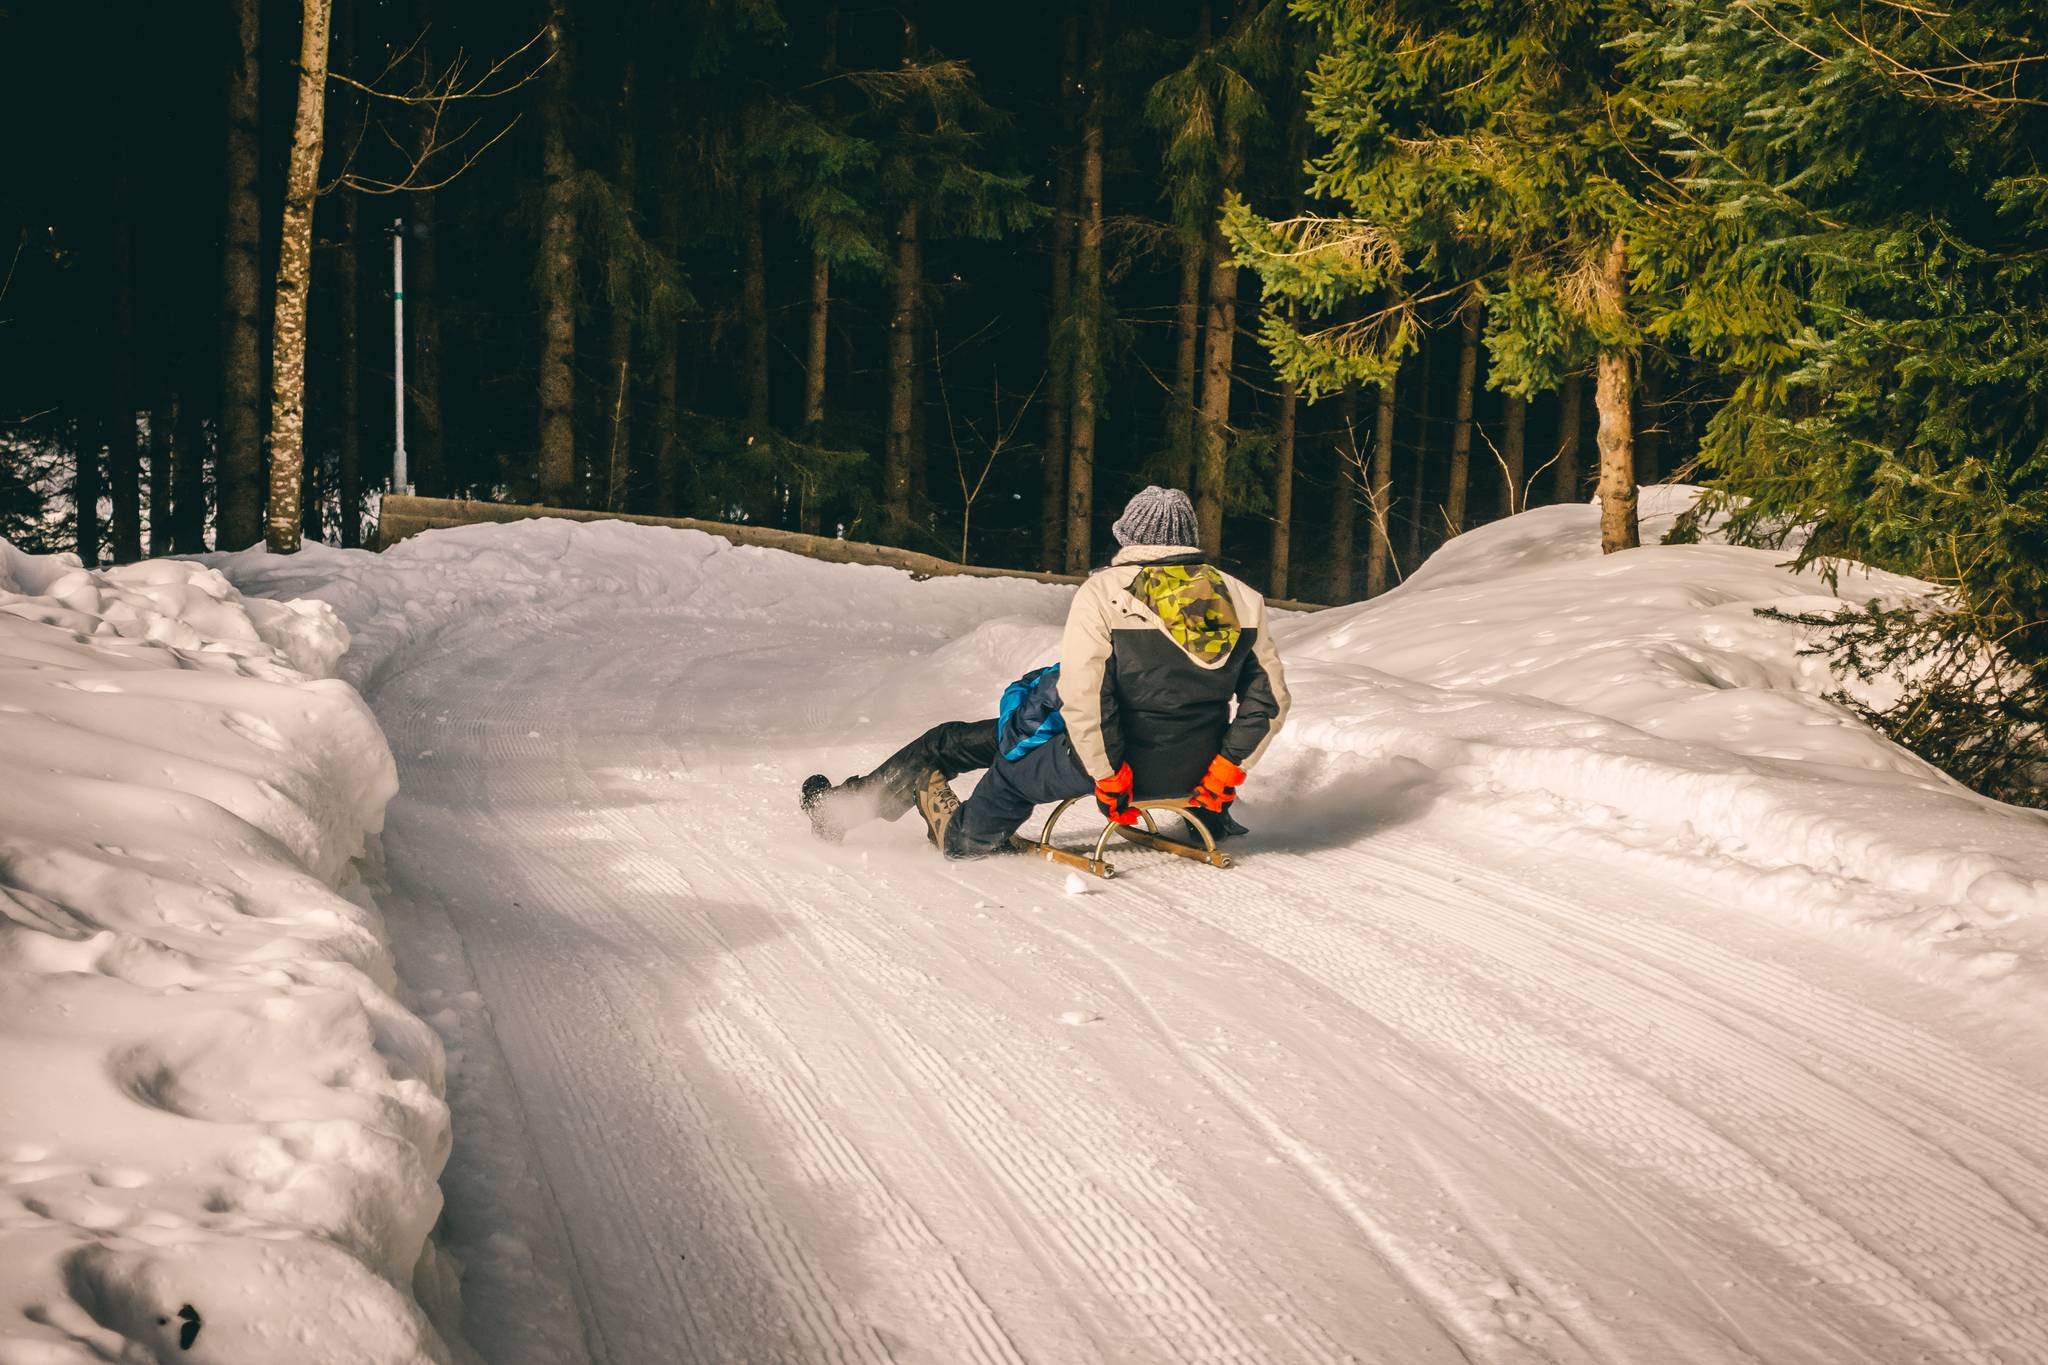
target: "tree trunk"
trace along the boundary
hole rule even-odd
[[[1662,401],[1662,385],[1658,375],[1646,367],[1639,367],[1640,400],[1636,417],[1637,422],[1635,459],[1638,484],[1660,483],[1664,476],[1663,464],[1664,444]]]
[[[142,558],[141,521],[141,468],[137,439],[133,379],[134,340],[133,305],[133,268],[129,181],[124,167],[113,176],[113,201],[109,224],[112,301],[112,343],[108,376],[108,475],[111,497],[111,550],[114,563],[129,563]]]
[[[1422,533],[1427,514],[1425,505],[1431,430],[1431,353],[1426,336],[1421,346],[1421,363],[1418,381],[1418,402],[1409,506],[1410,514],[1406,529],[1403,576],[1413,573],[1422,560]]]
[[[1279,401],[1280,407],[1275,443],[1275,480],[1273,493],[1274,507],[1270,548],[1269,590],[1274,597],[1288,597],[1290,568],[1297,397],[1296,387],[1292,381],[1283,379]]]
[[[830,259],[814,247],[812,258],[808,322],[804,411],[804,428],[807,439],[814,442],[820,439],[824,422],[828,350],[831,272]]]
[[[896,256],[889,340],[889,386],[884,458],[884,537],[889,543],[902,544],[909,535],[912,443],[914,438],[915,366],[921,264],[919,246],[919,210],[914,200],[901,209],[896,232]]]
[[[1198,450],[1195,504],[1202,548],[1211,556],[1220,556],[1228,475],[1229,421],[1236,322],[1237,263],[1220,230],[1212,227],[1209,236],[1208,289],[1201,396],[1197,422]],[[1219,110],[1221,122],[1219,161],[1219,192],[1230,192],[1242,168],[1241,135],[1236,123]]]
[[[1371,474],[1367,566],[1367,597],[1375,597],[1388,590],[1391,553],[1390,523],[1393,486],[1395,423],[1397,412],[1397,373],[1380,384],[1377,401],[1374,454]]]
[[[1356,382],[1347,382],[1338,401],[1339,428],[1334,448],[1335,456],[1328,552],[1327,595],[1332,606],[1350,602],[1355,596],[1355,537],[1359,456],[1357,443],[1358,389]]]
[[[199,405],[184,392],[173,394],[171,425],[171,510],[170,549],[172,553],[202,553],[206,550],[205,535],[206,515],[205,446]]]
[[[804,439],[815,446],[824,441],[829,354],[832,267],[830,258],[814,242],[812,252],[809,308],[808,312],[803,427]],[[823,17],[824,49],[820,64],[821,76],[828,81],[839,71],[838,54],[840,11],[839,0],[827,0]],[[808,534],[822,534],[824,526],[824,500],[815,480],[808,477],[800,492],[799,529]],[[820,94],[822,109],[828,118],[838,117],[837,103],[829,85]]]
[[[923,306],[922,241],[920,236],[915,278],[918,286],[917,313],[919,327],[913,340],[911,378],[911,423],[909,445],[909,464],[911,503],[914,518],[921,516],[930,507],[928,418],[930,410],[928,388],[931,366],[927,363],[934,353],[937,336],[925,315]]]
[[[149,525],[147,551],[150,557],[160,557],[171,552],[171,530],[173,518],[171,479],[173,435],[176,422],[177,399],[166,378],[158,389],[149,417],[148,512]]]
[[[1569,504],[1579,502],[1581,484],[1580,455],[1582,440],[1582,406],[1583,382],[1578,375],[1566,377],[1560,390],[1558,439],[1555,477],[1556,499],[1559,503]]]
[[[1180,268],[1175,315],[1175,372],[1165,414],[1166,464],[1162,474],[1169,485],[1194,496],[1201,441],[1198,401],[1201,363],[1202,287],[1212,248],[1211,235],[1204,224],[1191,231],[1182,223],[1180,232]],[[1210,49],[1213,39],[1213,4],[1204,0],[1197,7],[1193,43],[1199,53]],[[1216,117],[1214,95],[1204,93],[1201,99],[1210,118]]]
[[[654,357],[655,470],[657,514],[679,516],[685,501],[680,430],[681,381],[679,320],[673,316],[660,316],[651,320]],[[681,179],[671,159],[668,182],[660,191],[658,237],[666,259],[674,262],[680,254],[682,225]],[[670,98],[671,127],[677,112],[672,80]]]
[[[1051,292],[1047,334],[1048,388],[1045,443],[1041,456],[1040,501],[1040,566],[1048,571],[1064,569],[1068,513],[1067,497],[1073,409],[1073,270],[1078,231],[1078,185],[1075,165],[1076,105],[1080,58],[1080,17],[1070,3],[1064,9],[1057,103],[1062,124],[1055,166],[1054,213],[1051,234]]]
[[[412,335],[406,363],[407,385],[413,413],[407,427],[408,476],[423,495],[446,496],[453,486],[446,464],[442,402],[441,337],[441,300],[438,289],[437,192],[423,191],[411,197],[413,231],[408,241],[405,265],[405,310]]]
[[[748,427],[753,434],[762,435],[769,430],[771,408],[764,206],[758,180],[746,186],[744,209],[744,293],[745,385]]]
[[[1525,509],[1523,485],[1525,479],[1527,400],[1513,395],[1506,395],[1503,400],[1503,439],[1501,452],[1504,488],[1503,515],[1513,515]]]
[[[335,284],[337,307],[337,327],[341,340],[337,394],[338,421],[337,480],[340,508],[340,540],[342,547],[355,548],[361,544],[363,501],[360,383],[361,368],[359,255],[359,204],[352,191],[338,190],[341,216],[341,242],[336,255]]]
[[[574,183],[576,170],[567,132],[571,49],[567,29],[567,0],[548,0],[545,45],[549,65],[543,76],[542,121],[542,212],[539,268],[542,318],[539,369],[539,493],[543,502],[562,506],[572,493],[576,476],[573,370],[575,350],[576,273]]]
[[[1086,61],[1082,86],[1087,98],[1082,138],[1074,296],[1073,401],[1067,486],[1066,570],[1071,573],[1085,572],[1092,560],[1093,492],[1099,388],[1101,383],[1100,328],[1103,305],[1102,245],[1103,223],[1104,92],[1102,82],[1107,0],[1089,0]]]
[[[812,255],[811,283],[808,322],[803,428],[805,440],[815,445],[823,441],[828,354],[831,268],[829,258],[814,247]],[[808,484],[800,489],[800,529],[809,534],[819,534],[823,525],[820,490]]]
[[[1064,566],[1067,512],[1066,484],[1070,454],[1070,426],[1073,396],[1071,341],[1072,276],[1077,223],[1074,208],[1075,182],[1070,149],[1062,149],[1056,180],[1056,208],[1052,236],[1052,274],[1047,346],[1048,384],[1045,443],[1041,458],[1040,499],[1040,567],[1056,572]]]
[[[1054,213],[1051,230],[1051,290],[1047,331],[1047,393],[1044,443],[1040,459],[1040,568],[1055,572],[1064,568],[1067,521],[1067,482],[1073,397],[1071,335],[1074,253],[1078,233],[1077,180],[1074,162],[1080,37],[1079,16],[1070,4],[1063,7],[1061,60],[1057,98],[1061,129],[1055,162]]]
[[[631,434],[631,321],[614,316],[608,320],[608,366],[611,391],[607,421],[605,508],[614,511],[628,511]]]
[[[608,302],[606,349],[607,397],[605,507],[616,512],[628,509],[631,456],[633,301],[620,286],[614,271],[614,288]],[[616,114],[615,139],[614,193],[621,210],[630,219],[634,217],[636,166],[632,112],[636,64],[630,56],[623,63]]]
[[[1164,472],[1169,485],[1187,492],[1193,489],[1197,456],[1199,420],[1196,406],[1201,345],[1202,298],[1201,286],[1209,248],[1208,238],[1194,235],[1183,240],[1175,317],[1175,374],[1167,415],[1168,463]]]
[[[271,553],[294,553],[300,546],[302,527],[302,477],[304,461],[304,403],[307,311],[311,272],[311,235],[324,123],[330,0],[304,0],[298,95],[284,203],[273,326],[271,454],[265,541]]]
[[[1635,476],[1631,402],[1632,356],[1625,350],[1602,351],[1597,362],[1596,398],[1599,475],[1597,493],[1601,509],[1601,543],[1604,554],[1640,545],[1637,510],[1638,493]]]
[[[99,507],[103,492],[99,435],[90,421],[73,420],[71,426],[76,458],[73,490],[75,549],[84,565],[91,569],[99,564],[101,548],[101,527]]]
[[[235,0],[235,52],[229,80],[227,105],[226,190],[222,274],[222,394],[216,474],[219,502],[217,545],[223,550],[247,549],[263,532],[262,394],[260,291],[261,286],[260,189],[260,0]]]
[[[1466,527],[1470,481],[1470,462],[1477,369],[1480,311],[1478,301],[1472,300],[1461,309],[1460,350],[1445,515],[1449,536],[1461,534]]]
[[[1639,546],[1638,489],[1634,457],[1633,356],[1629,349],[1619,347],[1598,354],[1595,404],[1598,417],[1597,443],[1599,455],[1598,495],[1601,508],[1601,546],[1604,554]],[[1625,307],[1626,274],[1624,240],[1618,233],[1610,244],[1604,266],[1605,293],[1616,308]]]
[[[301,475],[300,527],[302,539],[319,542],[324,540],[325,461],[317,442],[305,449]]]
[[[409,477],[423,495],[446,496],[453,486],[446,464],[442,396],[442,303],[438,288],[438,192],[426,189],[408,196],[413,233],[408,241],[405,268],[405,310],[412,335],[406,361],[407,388],[414,413],[406,428]],[[422,81],[433,75],[425,37],[420,40]],[[421,120],[419,136],[422,145],[430,135],[430,121]],[[432,16],[422,13],[422,29],[428,29]]]

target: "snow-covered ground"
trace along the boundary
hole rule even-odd
[[[1253,835],[1228,873],[1128,850],[1116,881],[1070,891],[1063,871],[1025,860],[946,864],[911,820],[818,845],[793,806],[801,776],[863,769],[935,718],[990,714],[1002,682],[1054,650],[1068,589],[821,564],[678,531],[544,522],[430,533],[388,552],[217,559],[250,602],[183,567],[119,571],[206,584],[260,641],[293,624],[297,667],[319,673],[338,638],[319,611],[255,598],[324,601],[354,635],[338,673],[364,690],[398,760],[377,885],[407,1001],[441,1034],[455,1128],[439,1240],[464,1261],[467,1338],[492,1362],[1171,1360],[2048,1361],[2047,822],[1968,794],[1826,704],[1827,672],[1757,606],[1810,607],[1829,590],[1762,553],[1709,544],[1599,557],[1591,508],[1543,509],[1459,538],[1395,594],[1281,626],[1297,710],[1241,802]],[[407,1359],[436,1347],[397,1296],[432,1214],[431,1192],[378,1187],[380,1160],[294,1148],[278,1111],[196,1118],[319,1170],[290,1208],[184,1208],[178,1188],[237,1189],[230,1151],[124,1149],[126,1223],[95,1222],[108,1196],[86,1147],[154,1116],[155,1096],[97,1023],[17,1024],[13,973],[46,990],[131,984],[138,1029],[156,998],[46,932],[17,889],[9,936],[5,1141],[42,1154],[0,1211],[0,1269],[32,1268],[0,1345],[65,1339],[50,1322],[177,1310],[188,1283],[156,1244],[157,1215],[214,1246],[338,1250],[355,1277],[321,1290],[390,1337],[332,1359]],[[349,969],[368,1028],[342,1059],[340,1005],[318,1027],[198,1032],[235,1094],[310,1091],[366,1132],[362,1094],[391,1095],[392,1169],[434,1170],[435,1054],[395,1008],[372,914],[326,890],[377,818],[383,750],[345,688],[303,679],[245,640],[230,680],[297,698],[283,743],[238,768],[223,713],[283,714],[209,694],[201,751],[250,780],[197,789],[299,879],[256,909],[272,948],[193,954],[177,907],[122,926],[214,965],[286,953]],[[105,840],[36,789],[52,760],[6,753],[8,814],[0,887],[19,888],[25,849],[94,849],[95,868],[193,843],[187,769],[157,775],[121,748],[122,838]],[[55,870],[35,891],[94,927],[127,903],[104,873]],[[115,732],[132,693],[0,712]],[[68,1047],[84,1094],[17,1087],[13,1059]],[[34,648],[107,649],[101,604]],[[293,1289],[265,1280],[238,1301],[271,1322]],[[1844,595],[1909,595],[1919,584],[1856,575]],[[195,646],[128,648],[186,677]],[[1654,489],[1645,533],[1659,534],[1685,495]],[[0,676],[56,692],[58,665]],[[277,1359],[204,1334],[220,1360]],[[158,715],[121,743],[166,745]]]
[[[394,972],[374,907],[339,890],[395,788],[395,769],[378,726],[356,691],[326,674],[347,645],[347,633],[324,605],[245,601],[215,570],[165,561],[88,574],[61,560],[26,557],[0,541],[0,1359],[8,1362],[445,1360],[449,1353],[414,1299],[454,1308],[427,1237],[441,1204],[436,1181],[450,1146],[439,1039],[393,1000]]]

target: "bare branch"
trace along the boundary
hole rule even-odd
[[[499,98],[514,93],[539,78],[553,60],[553,54],[545,55],[530,71],[519,74],[507,84],[494,87],[493,83],[515,62],[542,41],[546,30],[540,30],[514,51],[492,63],[481,75],[465,83],[464,74],[469,59],[459,52],[443,74],[429,83],[417,84],[406,92],[387,90],[374,83],[366,83],[338,72],[329,71],[329,79],[356,89],[372,97],[392,103],[441,106],[450,102]],[[379,80],[388,75],[425,38],[425,30],[380,73]]]
[[[321,193],[343,188],[374,195],[430,192],[446,186],[474,166],[480,157],[518,125],[521,115],[515,114],[479,143],[474,139],[486,121],[480,114],[456,132],[448,132],[450,108],[503,97],[522,89],[540,78],[554,58],[549,53],[523,72],[513,69],[546,37],[543,29],[511,52],[491,62],[480,74],[470,75],[470,59],[460,52],[440,74],[429,73],[422,58],[420,78],[404,90],[386,88],[383,84],[407,57],[417,52],[426,35],[425,30],[391,59],[372,83],[330,71],[330,78],[377,100],[409,111],[417,122],[406,140],[380,122],[376,130],[395,155],[398,171],[381,175],[358,170],[359,155],[371,121],[366,119],[356,133],[339,172]]]

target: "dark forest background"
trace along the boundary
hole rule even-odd
[[[1258,279],[1226,268],[1214,225],[1225,188],[1278,216],[1306,206],[1308,29],[1274,6],[1163,1],[1031,11],[810,0],[721,4],[336,0],[332,55],[333,79],[315,241],[307,394],[307,532],[346,545],[364,534],[363,495],[388,481],[392,446],[391,232],[405,234],[409,455],[418,491],[752,521],[898,543],[987,564],[1080,568],[1110,548],[1106,527],[1128,494],[1151,480],[1190,484],[1195,408],[1224,327],[1228,439],[1223,562],[1298,598],[1341,602],[1364,594],[1372,399],[1350,390],[1296,405],[1261,347]],[[0,90],[7,132],[0,350],[5,532],[26,546],[75,548],[91,561],[254,541],[218,515],[221,483],[259,472],[268,383],[222,357],[269,357],[269,312],[301,10],[296,0],[102,7],[14,2],[0,10]],[[1445,537],[1461,386],[1471,390],[1469,525],[1512,510],[1495,454],[1514,424],[1531,452],[1530,502],[1585,498],[1592,413],[1577,376],[1517,412],[1462,362],[1462,332],[1449,301],[1431,310],[1398,392],[1387,537],[1393,582]],[[550,487],[542,454],[544,242],[551,130],[565,138],[574,318],[569,483]],[[1643,366],[1637,461],[1644,482],[1684,469],[1718,391],[1680,360]],[[255,82],[255,345],[237,353],[223,262],[233,260],[233,92],[249,73]],[[1076,345],[1093,347],[1096,423],[1086,541],[1068,553]],[[1089,156],[1101,158],[1100,301],[1076,270]],[[821,413],[810,388],[819,261],[827,271]],[[239,44],[253,15],[256,67],[245,73]],[[428,138],[450,145],[415,166]]]

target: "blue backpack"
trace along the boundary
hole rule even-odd
[[[1066,729],[1057,683],[1060,665],[1055,663],[1029,672],[1005,687],[999,707],[998,747],[1004,760],[1016,761]]]

